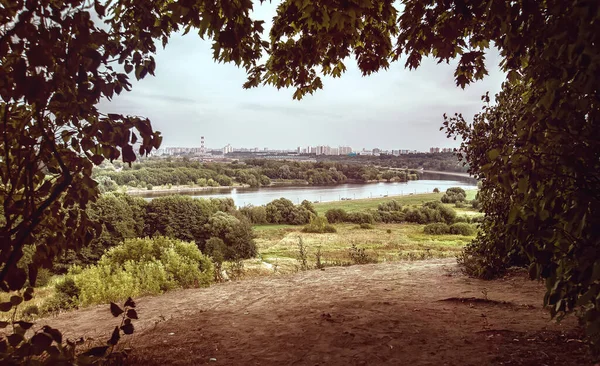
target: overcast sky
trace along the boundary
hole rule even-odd
[[[451,114],[457,112],[469,117],[481,109],[480,97],[488,90],[492,96],[498,92],[504,77],[498,67],[499,57],[495,50],[487,54],[489,77],[463,89],[455,86],[453,74],[455,65],[438,64],[433,60],[425,60],[417,71],[403,68],[405,59],[393,64],[389,70],[366,77],[362,77],[353,59],[346,62],[347,72],[337,79],[324,78],[324,89],[299,101],[292,99],[293,89],[276,89],[268,85],[244,91],[242,85],[246,79],[245,71],[231,64],[218,64],[213,61],[210,44],[191,32],[187,36],[174,35],[165,49],[159,49],[156,56],[156,77],[149,76],[137,83],[132,75],[133,90],[122,94],[109,102],[101,102],[100,110],[149,117],[155,129],[163,133],[163,147],[185,146],[189,147],[200,146],[200,136],[205,136],[207,147],[219,148],[229,143],[235,147],[252,147],[282,149],[310,145],[351,146],[355,149],[369,148],[428,150],[430,146],[457,147],[459,142],[447,139],[440,129],[444,112]],[[258,6],[253,17],[257,19],[271,19],[275,13],[275,5],[266,2]]]

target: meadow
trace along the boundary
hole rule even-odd
[[[375,223],[371,229],[365,229],[355,224],[342,223],[334,225],[337,232],[319,234],[302,232],[302,226],[290,225],[255,225],[256,242],[260,258],[248,260],[246,264],[247,275],[266,275],[270,273],[287,273],[302,270],[301,257],[305,257],[310,268],[358,264],[356,261],[373,262],[386,262],[404,260],[420,260],[425,259],[455,257],[476,235],[432,235],[424,233],[424,225],[409,223]],[[379,204],[394,200],[404,206],[419,206],[428,201],[439,201],[444,193],[433,193],[406,196],[330,202],[314,204],[315,209],[321,217],[329,209],[343,209],[349,212],[357,212],[369,210],[377,210]],[[482,215],[479,211],[472,209],[470,205],[459,209],[453,204],[444,204],[456,211],[458,216],[474,217]],[[467,201],[474,200],[477,190],[467,191]],[[300,240],[305,254],[300,253]],[[317,256],[319,256],[320,265],[317,265]]]

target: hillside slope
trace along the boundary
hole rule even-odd
[[[524,273],[517,272],[502,280],[485,282],[468,278],[460,274],[453,258],[440,260],[330,268],[324,271],[310,271],[287,276],[265,278],[216,285],[210,288],[184,290],[138,300],[140,320],[136,322],[133,363],[152,365],[178,364],[251,365],[478,365],[486,364],[519,365],[581,365],[590,364],[586,348],[580,340],[572,317],[559,324],[550,321],[548,313],[541,308],[543,288],[540,284],[528,281]],[[106,338],[114,324],[105,321],[111,317],[106,305],[64,314],[39,323],[47,323],[65,330],[69,337],[88,336]]]

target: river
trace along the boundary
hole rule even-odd
[[[287,186],[252,188],[239,188],[202,191],[186,194],[195,198],[232,198],[238,207],[249,205],[263,205],[279,198],[284,197],[296,203],[306,200],[313,202],[337,201],[343,199],[359,199],[389,196],[398,196],[423,193],[431,193],[436,187],[442,192],[451,187],[461,187],[465,189],[474,189],[478,186],[473,178],[435,173],[423,173],[420,180],[410,181],[405,183],[393,182],[387,183],[345,184],[329,186]],[[149,200],[160,195],[150,194],[144,197]]]

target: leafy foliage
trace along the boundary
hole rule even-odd
[[[13,321],[12,333],[5,331],[0,340],[0,362],[4,365],[20,365],[25,364],[48,365],[82,365],[115,364],[123,363],[128,355],[126,350],[118,351],[114,348],[119,342],[122,335],[131,335],[134,331],[132,320],[138,320],[135,302],[129,297],[122,307],[114,303],[109,304],[111,313],[114,317],[121,317],[121,322],[113,331],[105,346],[99,346],[91,348],[83,352],[78,351],[78,347],[83,343],[83,339],[76,342],[63,338],[62,332],[47,325],[33,331],[33,323],[22,321]],[[31,301],[32,288],[25,289],[24,296],[12,296],[10,306],[3,306],[2,311],[7,312],[12,310],[16,313],[16,308],[23,301]],[[10,323],[2,321],[2,327],[6,328]],[[34,332],[30,337],[28,332]]]
[[[334,233],[337,231],[335,227],[329,223],[326,217],[313,216],[309,224],[305,226],[302,230],[302,232],[313,233]]]
[[[479,201],[486,215],[480,234],[461,260],[472,273],[489,277],[499,275],[510,264],[528,265],[531,279],[544,279],[548,288],[543,303],[550,307],[552,315],[560,317],[581,307],[588,334],[596,347],[600,347],[600,304],[597,300],[600,290],[597,284],[600,258],[599,244],[600,140],[598,124],[600,100],[598,73],[600,66],[599,33],[600,15],[597,2],[584,0],[569,1],[517,2],[493,1],[489,3],[465,2],[464,11],[471,16],[454,29],[474,42],[484,43],[493,42],[499,47],[508,79],[492,106],[488,95],[482,98],[486,104],[470,125],[459,115],[446,118],[447,133],[462,138],[461,156],[469,164],[471,173],[483,181]],[[441,11],[451,7],[450,3],[436,7]],[[481,58],[475,70],[483,67]],[[470,75],[462,73],[459,82]],[[467,41],[463,37],[455,37],[457,41]]]
[[[446,192],[441,198],[441,202],[446,203],[460,203],[465,202],[466,198],[466,193],[462,188],[458,187],[451,187],[453,188],[448,188]]]
[[[450,227],[448,224],[444,223],[433,223],[426,225],[424,228],[424,233],[432,235],[442,235],[449,234],[450,232]]]
[[[267,222],[275,224],[285,224],[300,225],[307,224],[310,220],[314,213],[307,209],[307,204],[295,206],[292,201],[285,198],[281,198],[273,201],[266,205],[266,210]],[[308,207],[312,209],[312,205]]]
[[[245,259],[254,257],[258,254],[251,225],[249,221],[243,217],[240,219],[232,215],[222,212],[218,212],[211,216],[204,228],[208,236],[212,238],[220,238],[225,244],[224,258],[228,260],[235,259]]]
[[[69,293],[62,292],[57,285],[57,294],[70,295],[71,301],[77,305],[87,305],[120,300],[130,295],[135,296],[150,294],[158,294],[171,289],[207,286],[212,282],[214,276],[212,263],[209,258],[203,255],[195,244],[164,237],[157,237],[152,239],[128,239],[122,244],[112,248],[104,254],[98,264],[83,268],[76,266],[71,267],[63,283],[69,283]]]

